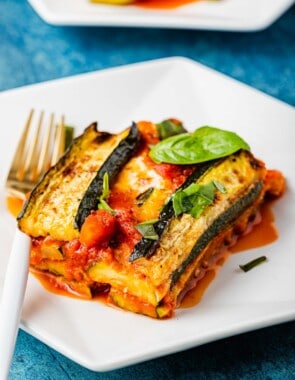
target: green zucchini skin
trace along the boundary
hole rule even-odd
[[[172,203],[172,200],[169,200],[160,213],[158,218],[159,220],[154,224],[154,228],[159,237],[159,239],[155,241],[150,239],[142,238],[135,246],[129,258],[129,262],[132,262],[142,257],[150,257],[154,254],[160,243],[160,238],[172,217],[175,215]],[[191,184],[195,182],[208,170],[212,169],[215,165],[223,160],[223,158],[219,160],[213,160],[199,166],[193,172],[179,188],[179,189],[183,189],[187,187]]]
[[[40,192],[44,193],[49,183],[49,180],[56,175],[56,171],[57,172],[68,165],[71,159],[71,148],[80,149],[84,137],[81,135],[72,140],[66,150],[64,154],[58,161],[58,162],[47,171],[33,189],[25,203],[23,208],[17,217],[17,221],[20,221],[26,214],[28,210],[33,207],[33,203],[35,202],[35,198],[39,196]],[[108,139],[112,136],[109,132],[100,132],[96,139],[97,142],[100,143]],[[90,125],[84,132],[84,135],[88,133],[92,130],[95,130],[97,133],[97,123],[95,122]],[[63,174],[67,174],[65,170]]]
[[[133,122],[127,137],[119,143],[119,144],[105,161],[90,184],[79,205],[74,222],[74,227],[80,230],[86,218],[91,212],[93,210],[97,208],[98,200],[102,193],[103,187],[103,179],[104,173],[108,173],[110,186],[112,184],[123,167],[136,152],[140,142],[141,138],[140,132],[135,122]]]
[[[205,248],[213,238],[214,238],[220,233],[245,211],[260,195],[263,187],[263,181],[257,181],[244,196],[240,198],[217,218],[205,231],[198,239],[190,253],[187,257],[182,263],[171,275],[170,289],[172,289],[186,269],[197,257]]]

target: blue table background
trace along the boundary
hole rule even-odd
[[[244,33],[156,29],[91,27],[59,27],[48,25],[39,17],[25,0],[0,0],[0,91],[71,75],[158,58],[173,56],[185,56],[224,73],[292,105],[295,105],[295,7],[290,8],[278,21],[264,31]],[[278,379],[291,380],[295,379],[295,321],[267,328],[221,340],[185,351],[110,372],[96,373],[85,369],[24,332],[19,332],[9,379],[74,379],[102,379],[218,379],[253,379],[274,380]]]

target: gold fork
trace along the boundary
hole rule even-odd
[[[31,190],[47,169],[56,162],[60,155],[64,152],[65,146],[65,136],[64,119],[63,116],[55,129],[54,115],[51,115],[47,127],[43,128],[44,120],[44,113],[41,112],[34,132],[32,127],[33,123],[34,110],[30,111],[24,130],[16,151],[6,182],[6,188],[7,192],[10,196],[25,199],[26,193]],[[0,356],[1,360],[0,371],[0,379],[7,378],[14,349],[25,292],[29,269],[30,248],[31,244],[30,238],[16,228],[16,231],[11,250],[7,267],[0,305]]]
[[[44,127],[44,111],[40,112],[36,126],[34,126],[34,109],[32,109],[29,114],[12,162],[5,185],[8,196],[25,199],[26,194],[32,190],[35,185],[45,172],[53,165],[54,165],[65,150],[65,135],[64,119],[63,115],[55,127],[55,117],[52,113],[47,122],[47,126]]]

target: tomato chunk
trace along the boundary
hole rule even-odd
[[[105,210],[97,210],[92,212],[86,219],[81,229],[80,238],[81,243],[88,247],[92,247],[107,244],[115,232],[116,228],[116,218],[109,211]]]
[[[285,179],[281,172],[280,172],[276,170],[268,170],[266,174],[266,179],[265,179],[267,195],[274,198],[278,198],[283,195],[286,189],[286,186]]]

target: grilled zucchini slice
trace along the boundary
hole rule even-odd
[[[102,190],[102,179],[104,172],[109,171],[112,181],[137,148],[140,136],[135,124],[130,128],[117,135],[97,131],[97,124],[93,123],[85,130],[84,134],[74,140],[70,149],[55,166],[51,168],[31,194],[22,212],[18,217],[19,228],[24,232],[34,237],[49,235],[56,239],[68,241],[79,237],[79,229],[85,218],[96,206]]]

